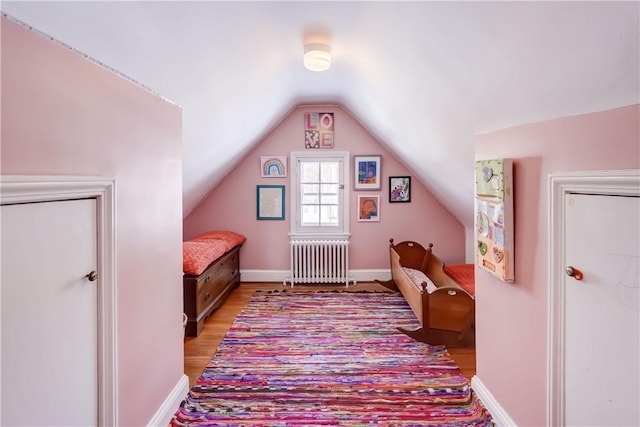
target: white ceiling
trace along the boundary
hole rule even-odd
[[[21,2],[2,1],[2,11],[63,42],[127,76],[184,108],[184,211],[186,215],[265,134],[295,105],[314,103],[341,104],[353,114],[421,180],[467,227],[473,225],[473,135],[514,125],[639,103],[640,2],[395,2],[276,2],[154,1],[132,2]],[[320,29],[331,37],[333,66],[324,73],[309,72],[302,67],[303,34]]]

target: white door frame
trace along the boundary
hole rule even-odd
[[[117,397],[117,338],[115,254],[115,180],[99,177],[37,176],[0,176],[0,205],[19,203],[44,202],[95,198],[97,209],[97,246],[98,299],[98,426],[113,426],[118,424]]]
[[[564,312],[565,288],[561,285],[564,283],[565,255],[565,231],[564,227],[565,211],[564,199],[567,194],[617,195],[628,196],[640,196],[640,170],[636,169],[626,170],[596,171],[550,174],[548,181],[548,215],[549,221],[548,238],[548,315],[547,370],[548,374],[547,393],[547,426],[563,426],[565,417],[564,411],[565,405],[564,362],[564,349],[565,335]]]

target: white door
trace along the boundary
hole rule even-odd
[[[578,194],[565,194],[565,262],[574,269],[573,277],[565,273],[565,338],[564,355],[565,425],[570,426],[640,426],[640,197]]]
[[[1,211],[1,398],[0,425],[89,426],[98,424],[97,282],[88,280],[86,275],[97,267],[96,199],[81,200],[3,205]]]

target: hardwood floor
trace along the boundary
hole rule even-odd
[[[199,337],[185,337],[184,346],[185,372],[189,378],[190,388],[193,386],[214,354],[219,344],[232,324],[235,318],[244,307],[255,290],[285,290],[292,291],[346,289],[342,286],[322,286],[318,285],[308,286],[298,285],[292,288],[278,283],[243,283],[231,292],[224,304],[205,321],[205,326]],[[459,366],[463,374],[469,379],[476,373],[476,361],[475,348],[458,348],[456,349],[449,349],[449,353]],[[372,282],[366,282],[351,286],[346,290],[355,291],[369,290],[386,291],[384,287]]]

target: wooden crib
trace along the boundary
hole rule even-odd
[[[422,325],[416,329],[409,329],[399,326],[400,331],[419,341],[434,345],[443,344],[449,347],[462,347],[474,345],[475,302],[473,280],[473,264],[462,264],[445,268],[444,262],[432,252],[433,244],[425,248],[417,242],[407,241],[395,244],[391,238],[389,248],[392,280],[386,281],[375,281],[392,290],[400,291]],[[463,286],[449,275],[452,270],[461,277],[472,277]]]

